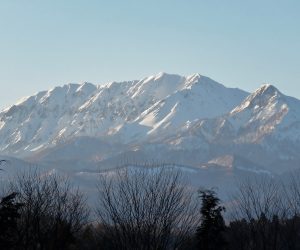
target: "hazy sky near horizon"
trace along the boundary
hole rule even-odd
[[[49,1],[27,0],[0,0],[0,109],[15,102],[20,97],[30,95],[38,91],[47,89],[70,82],[90,81],[97,84],[105,82],[138,79],[161,72],[189,75],[197,72],[230,87],[237,87],[250,91],[254,90],[264,83],[271,83],[280,89],[283,93],[300,98],[300,0],[253,0],[249,1],[231,0],[222,1],[218,0],[126,0],[112,0],[108,1],[92,0],[53,0]]]

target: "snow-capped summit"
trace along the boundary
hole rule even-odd
[[[281,93],[278,89],[271,85],[263,85],[263,86],[250,95],[238,106],[230,112],[230,117],[235,120],[240,121],[245,125],[246,119],[248,125],[252,123],[261,124],[268,124],[269,129],[264,128],[264,132],[273,130],[282,126],[283,124],[292,123],[300,120],[300,112],[299,114],[300,101],[294,98],[285,95]],[[298,137],[297,132],[294,136]]]
[[[268,84],[264,84],[253,93],[248,96],[239,106],[235,108],[232,112],[233,113],[239,112],[244,109],[254,108],[256,109],[260,107],[263,107],[277,100],[282,96],[282,93],[276,88],[272,85]]]
[[[223,159],[222,155],[234,155],[256,164],[265,166],[271,162],[264,160],[264,156],[276,154],[277,159],[276,164],[293,160],[295,162],[300,161],[297,151],[300,144],[300,100],[286,96],[273,86],[268,84],[262,86],[251,94],[236,88],[228,88],[209,78],[196,73],[188,76],[184,76],[161,73],[138,80],[119,82],[113,82],[97,85],[86,82],[80,84],[72,83],[37,93],[32,96],[24,98],[12,106],[0,112],[0,154],[43,159],[73,159],[77,155],[84,152],[84,159],[88,161],[96,159],[104,164],[116,164],[123,159],[156,159],[161,161],[187,163],[197,166],[212,159]],[[261,154],[265,154],[258,157],[263,163],[253,161],[251,154]]]
[[[229,111],[241,102],[247,93],[238,89],[227,88],[209,78],[200,76],[199,73],[190,77],[186,77],[183,86],[170,95],[151,106],[150,108],[144,111],[138,119],[139,124],[152,128],[148,133],[160,133],[164,131],[163,133],[168,133],[165,131],[179,127],[186,123],[186,121],[192,121],[196,119],[212,118],[224,114]]]
[[[93,84],[88,82],[84,82],[76,89],[76,93],[89,93],[87,92],[91,93],[97,89],[97,88],[98,87]]]
[[[255,91],[255,95],[272,95],[280,92],[279,91],[275,86],[274,86],[270,84],[263,84],[260,88]]]

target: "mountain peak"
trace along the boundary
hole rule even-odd
[[[164,72],[160,72],[154,76],[154,79],[155,81],[164,79],[165,78],[178,78],[182,77],[176,74],[172,74]]]
[[[199,80],[201,76],[199,73],[194,73],[194,74],[187,76],[186,79],[190,82],[194,82]]]
[[[156,74],[157,79],[158,78],[162,77],[166,75],[168,75],[168,73],[164,72],[158,72],[160,73]]]
[[[274,86],[270,84],[265,84],[263,85],[254,92],[255,95],[266,95],[271,96],[279,94],[281,94],[279,90]]]
[[[96,85],[93,84],[89,82],[82,82],[78,88],[77,88],[76,92],[90,91],[90,92],[97,89]]]
[[[30,96],[0,114],[0,153],[43,160],[52,165],[53,161],[62,161],[62,165],[70,160],[70,166],[86,170],[90,166],[94,168],[98,166],[110,167],[126,158],[136,162],[154,159],[159,161],[187,163],[196,167],[210,159],[216,159],[207,164],[231,166],[236,173],[236,155],[245,155],[245,158],[254,159],[254,163],[264,162],[263,166],[274,162],[280,164],[286,159],[291,164],[299,165],[300,137],[300,101],[282,94],[272,85],[264,84],[252,94],[236,88],[228,88],[208,77],[196,73],[186,76],[161,72],[139,80],[105,83],[97,86],[87,82],[79,84],[68,84]],[[191,157],[197,151],[202,152],[201,156]],[[73,165],[79,157],[82,163]],[[278,169],[285,165],[275,165]]]
[[[260,103],[263,100],[268,101],[276,99],[282,96],[281,92],[275,87],[273,85],[269,84],[264,84],[259,88],[252,94],[247,98],[247,101],[254,102],[258,101],[258,99]]]
[[[242,103],[242,104],[235,108],[231,113],[236,113],[241,111],[247,108],[254,108],[266,106],[267,104],[275,101],[282,96],[281,92],[275,87],[273,85],[269,84],[264,84],[253,93],[248,96]]]

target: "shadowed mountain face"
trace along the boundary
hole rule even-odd
[[[300,157],[298,153],[300,149],[300,101],[284,95],[272,85],[264,85],[251,94],[239,89],[227,88],[209,78],[195,74],[188,77],[161,73],[141,80],[109,83],[97,86],[90,83],[78,84],[69,84],[25,98],[0,113],[0,154],[21,158],[37,162],[49,162],[70,169],[92,169],[112,167],[127,162],[147,162],[151,161],[182,164],[201,169],[218,168],[230,170],[235,168],[256,171],[280,173],[299,167]]]

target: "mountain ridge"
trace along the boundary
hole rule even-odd
[[[79,84],[72,83],[39,92],[32,96],[24,98],[8,108],[0,111],[0,154],[43,160],[42,154],[48,159],[53,152],[59,158],[56,148],[68,147],[68,152],[73,149],[80,154],[80,138],[93,138],[99,141],[91,144],[98,145],[99,150],[90,149],[93,153],[85,155],[84,160],[89,161],[97,159],[98,162],[115,162],[114,158],[131,156],[134,160],[139,158],[139,154],[149,159],[157,159],[163,161],[173,159],[182,165],[186,162],[191,165],[198,166],[215,158],[223,159],[221,155],[236,155],[252,162],[253,154],[260,151],[266,153],[266,157],[280,158],[280,162],[273,168],[278,172],[292,162],[300,163],[300,159],[295,152],[299,149],[300,135],[300,101],[281,93],[275,86],[268,84],[263,85],[252,94],[237,88],[228,88],[223,85],[197,73],[187,76],[183,76],[161,72],[161,73],[138,80],[119,82],[110,82],[103,85],[96,85],[86,82]],[[253,162],[270,169],[269,161],[260,156],[256,159],[264,163]],[[118,150],[104,150],[100,143],[107,146]],[[192,151],[203,155],[192,158]],[[85,147],[89,147],[85,140],[81,140]]]

